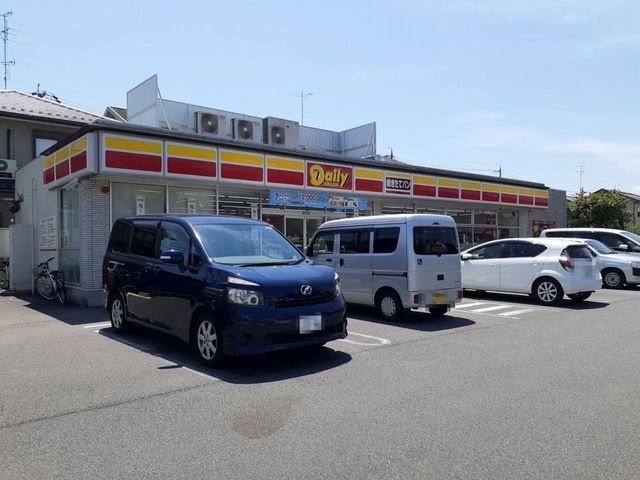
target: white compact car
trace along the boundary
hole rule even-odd
[[[582,301],[589,297],[593,291],[601,288],[601,278],[596,258],[585,242],[573,239],[557,238],[515,238],[488,242],[462,252],[462,285],[464,289],[487,290],[531,294],[540,304],[551,305],[560,304],[565,294],[574,301]]]
[[[589,245],[597,253],[598,263],[602,278],[603,286],[610,288],[620,288],[625,285],[636,285],[640,284],[640,259],[637,254],[632,254],[620,253],[613,250],[601,242],[593,239],[578,240],[583,241]]]

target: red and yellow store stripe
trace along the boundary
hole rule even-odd
[[[477,182],[461,181],[460,186],[460,198],[464,200],[481,201],[481,193],[482,187],[481,183]]]
[[[297,186],[304,187],[304,176],[305,164],[303,160],[268,155],[266,156],[267,174],[267,182],[271,184]]]
[[[55,158],[55,176],[56,180],[66,177],[70,174],[69,151],[69,147],[67,146],[58,151],[54,154]]]
[[[523,205],[534,205],[534,190],[526,188],[518,188],[518,204]]]
[[[482,201],[487,202],[491,202],[498,203],[500,200],[500,185],[492,184],[482,184]]]
[[[509,186],[501,185],[500,190],[500,201],[503,203],[514,204],[518,204],[518,189],[514,187]]]
[[[55,181],[55,155],[50,155],[44,159],[42,163],[43,175],[43,184],[46,185]]]
[[[460,182],[461,181],[447,178],[438,178],[437,184],[438,184],[438,198],[457,199],[460,197]]]
[[[228,150],[222,149],[219,151],[220,161],[220,178],[223,179],[238,181],[257,182],[263,183],[264,179],[264,158],[262,154],[258,154],[237,150]]]
[[[88,139],[86,136],[74,142],[70,146],[70,172],[73,173],[86,169],[88,166],[87,152],[88,146]]]
[[[384,189],[384,176],[381,170],[368,169],[364,168],[355,168],[355,191],[358,192],[379,193],[383,193]]]
[[[167,168],[167,174],[187,175],[196,177],[215,178],[217,174],[217,149],[213,148],[189,144],[174,143],[166,142]]]
[[[436,177],[417,175],[413,175],[413,195],[421,197],[436,197],[437,192],[436,185]]]
[[[535,190],[534,193],[534,202],[535,206],[540,206],[547,207],[549,204],[549,192],[545,190]]]
[[[143,140],[120,136],[112,135],[108,135],[105,139],[105,166],[108,168],[136,171],[162,173],[162,142],[148,139]]]

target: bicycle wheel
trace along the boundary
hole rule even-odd
[[[5,290],[9,288],[9,278],[8,271],[5,267],[0,270],[0,289],[5,289]]]
[[[51,277],[48,275],[42,275],[36,278],[36,288],[40,296],[46,299],[51,300],[56,299],[57,295],[54,289],[53,283]]]

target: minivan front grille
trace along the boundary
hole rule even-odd
[[[333,294],[322,294],[306,297],[299,297],[276,300],[275,305],[276,308],[286,308],[304,306],[308,305],[312,305],[329,302],[333,299]]]

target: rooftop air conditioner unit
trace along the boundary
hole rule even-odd
[[[257,142],[261,141],[261,128],[260,121],[250,120],[252,119],[233,118],[231,122],[233,133],[233,139]]]
[[[0,159],[0,173],[7,174],[12,174],[16,172],[17,170],[17,164],[16,160],[4,159]]]
[[[196,133],[211,136],[226,136],[226,120],[225,116],[207,112],[195,112],[196,120]]]
[[[298,122],[272,117],[268,117],[263,120],[263,136],[264,142],[271,145],[292,148],[297,148],[299,145],[299,126]]]

